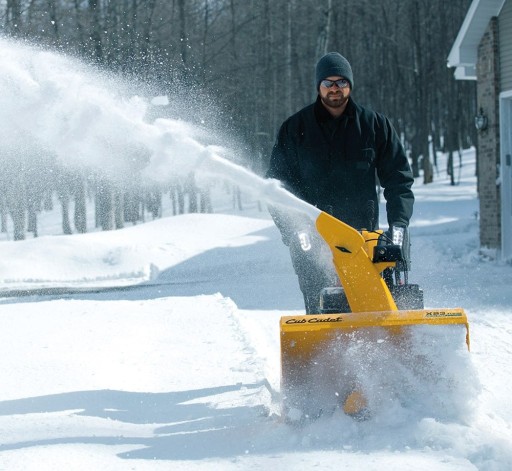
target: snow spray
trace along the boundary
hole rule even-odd
[[[35,155],[39,153],[55,156],[61,164],[71,167],[88,167],[108,178],[117,179],[132,179],[135,171],[144,179],[158,183],[164,183],[175,177],[186,176],[193,171],[203,178],[220,178],[229,180],[268,204],[279,205],[307,215],[314,221],[320,211],[281,188],[278,181],[266,180],[223,157],[229,151],[221,147],[202,144],[198,138],[202,131],[189,123],[179,120],[159,118],[152,122],[147,121],[148,101],[139,96],[124,97],[122,82],[92,69],[76,59],[0,38],[0,84],[2,91],[0,98],[0,154],[18,156],[23,152]]]

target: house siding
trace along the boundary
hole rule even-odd
[[[499,14],[499,34],[500,48],[499,52],[500,64],[500,78],[501,92],[505,91],[512,90],[512,0],[507,0],[503,6],[501,11]]]
[[[480,211],[480,245],[484,248],[499,250],[501,246],[501,227],[500,196],[499,187],[496,182],[498,177],[498,168],[500,156],[499,131],[499,102],[500,80],[499,41],[498,18],[493,16],[481,40],[478,48],[477,75],[477,106],[488,118],[488,126],[486,130],[479,132],[478,137],[477,155],[478,163],[478,183]]]

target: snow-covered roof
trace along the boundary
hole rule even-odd
[[[456,38],[448,57],[448,67],[456,67],[455,74],[455,78],[459,80],[476,80],[476,67],[478,46],[483,35],[491,18],[498,15],[506,0],[473,0],[469,8],[463,23]]]

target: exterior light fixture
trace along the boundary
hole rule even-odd
[[[484,113],[482,108],[480,107],[478,115],[475,116],[474,120],[476,129],[479,131],[483,131],[487,129],[488,125],[488,119],[486,115]]]

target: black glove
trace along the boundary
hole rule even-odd
[[[410,244],[408,227],[401,225],[392,225],[388,230],[384,232],[379,238],[375,254],[375,261],[396,261],[396,269],[399,271],[410,271]],[[379,251],[379,247],[387,247],[387,250],[383,251]]]
[[[390,235],[392,244],[400,246],[402,251],[402,259],[399,263],[398,261],[396,267],[398,271],[409,271],[411,262],[410,257],[410,243],[409,230],[407,226],[397,224],[390,227]]]

